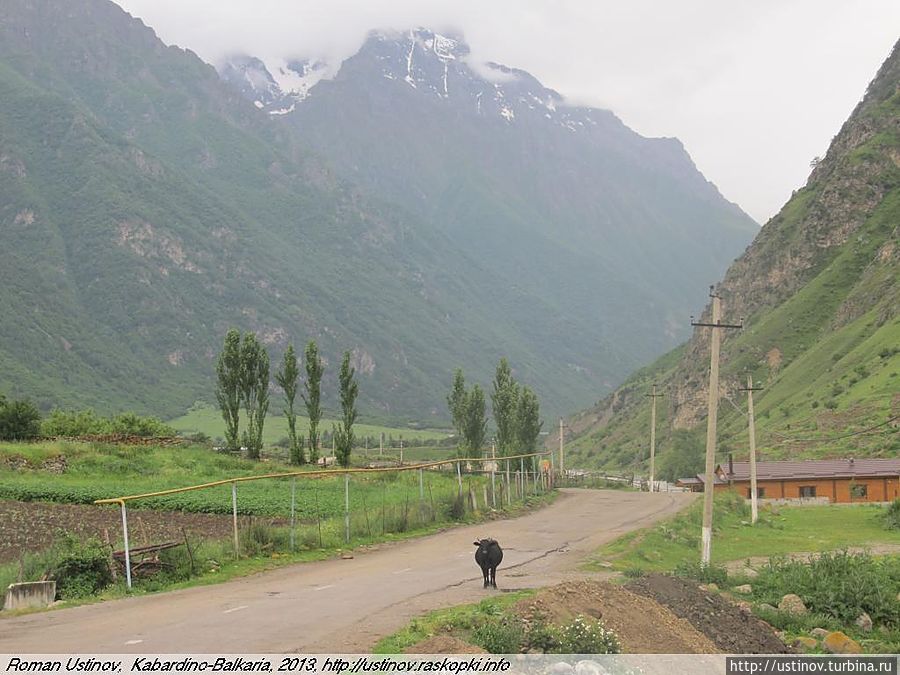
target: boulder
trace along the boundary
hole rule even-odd
[[[709,583],[707,584],[703,584],[699,585],[699,589],[706,592],[718,592],[719,588],[717,584],[713,583]]]
[[[870,632],[873,627],[872,619],[870,617],[867,613],[863,612],[855,621],[855,625],[865,632]]]
[[[824,639],[822,643],[823,648],[830,653],[839,654],[858,654],[862,652],[861,646],[855,641],[841,631],[836,631],[828,634]]]
[[[745,584],[734,587],[734,592],[744,594],[752,594],[752,586],[749,584]]]
[[[746,567],[741,571],[741,575],[749,579],[754,579],[758,577],[758,573],[754,568]]]
[[[785,594],[778,605],[778,609],[786,613],[798,615],[806,614],[808,610],[800,597],[795,594]]]
[[[778,611],[777,608],[767,603],[762,603],[758,605],[758,609],[763,611],[770,612],[774,612]]]
[[[811,637],[798,637],[793,641],[792,646],[795,649],[800,652],[808,652],[814,649],[818,646],[818,640]]]
[[[831,632],[825,629],[816,627],[818,628],[814,628],[810,631],[810,635],[818,639],[823,639]]]

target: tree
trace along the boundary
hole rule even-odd
[[[448,405],[457,437],[457,445],[464,443],[464,436],[463,429],[465,417],[466,392],[463,371],[458,368],[455,372],[451,392],[447,398]]]
[[[310,463],[316,463],[318,459],[319,438],[318,433],[318,425],[321,418],[321,383],[324,367],[318,353],[318,349],[315,341],[309,341],[305,351],[305,366],[307,377],[304,385],[306,390],[301,395],[306,407],[309,424],[308,440],[309,454]]]
[[[465,441],[466,457],[478,457],[485,440],[487,420],[486,415],[486,406],[484,393],[479,384],[474,384],[472,390],[465,397],[463,434]]]
[[[354,380],[355,368],[350,367],[350,359],[351,355],[348,350],[343,356],[339,376],[342,417],[341,424],[334,427],[335,441],[335,455],[339,464],[344,467],[349,467],[354,437],[352,428],[357,416],[355,404],[358,393],[358,383]]]
[[[223,349],[218,358],[216,367],[217,377],[216,397],[225,425],[225,437],[226,447],[233,451],[239,449],[239,424],[241,397],[241,340],[239,331],[231,328],[227,333],[224,340]]]
[[[673,432],[671,443],[671,447],[668,452],[660,453],[659,478],[669,481],[673,481],[683,477],[692,477],[704,470],[705,462],[703,442],[698,432],[681,429]]]
[[[267,351],[259,342],[253,332],[247,332],[241,345],[241,373],[240,384],[241,396],[248,418],[248,427],[243,437],[250,458],[259,459],[264,425],[269,402],[269,359]]]
[[[299,369],[295,352],[292,344],[289,344],[283,358],[282,367],[275,375],[275,381],[282,389],[284,393],[286,406],[284,412],[288,423],[289,445],[291,463],[297,465],[302,464],[304,460],[303,446],[302,439],[297,439],[296,428],[296,422],[297,416],[294,408],[294,404],[298,388]]]
[[[501,358],[496,370],[491,397],[494,420],[497,428],[497,445],[500,456],[507,456],[515,454],[517,404],[519,393],[519,386],[512,376],[511,370],[506,358]]]
[[[0,394],[0,440],[24,440],[38,436],[40,432],[41,413],[30,400],[16,400],[8,401]]]
[[[516,420],[516,432],[519,449],[521,453],[531,453],[535,452],[538,438],[543,424],[540,420],[538,396],[528,387],[524,385],[518,398]]]

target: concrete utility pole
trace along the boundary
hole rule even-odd
[[[710,296],[712,300],[712,323],[694,322],[691,316],[691,326],[711,327],[711,351],[706,448],[704,490],[704,505],[702,527],[702,535],[701,564],[709,566],[711,560],[711,550],[714,480],[717,416],[720,337],[719,330],[727,328],[738,329],[743,328],[743,321],[738,325],[722,324],[720,319],[721,311],[721,297],[714,292],[714,286],[710,286]]]
[[[751,523],[754,524],[758,521],[758,498],[757,479],[756,456],[755,427],[755,422],[753,402],[753,391],[758,391],[763,389],[760,387],[753,387],[752,376],[748,375],[746,388],[740,390],[748,393],[749,454],[750,476],[751,508]]]
[[[563,419],[561,416],[559,419],[559,463],[560,477],[563,478],[565,473],[564,456],[564,428]]]
[[[656,399],[663,394],[656,394],[656,384],[653,384],[651,393],[644,395],[651,398],[651,418],[650,441],[650,476],[649,491],[654,493],[655,477],[655,439],[656,417]]]

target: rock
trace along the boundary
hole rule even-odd
[[[841,631],[836,631],[828,634],[824,639],[822,643],[823,648],[830,653],[839,654],[860,654],[862,650],[859,644]]]
[[[798,615],[806,614],[808,610],[800,597],[795,594],[785,594],[778,606],[778,609],[787,613]]]
[[[831,632],[825,629],[816,627],[818,628],[814,628],[810,631],[810,635],[816,638],[823,639]]]
[[[811,637],[798,637],[793,642],[791,646],[795,649],[801,652],[807,652],[815,649],[818,645],[818,640]]]
[[[749,567],[745,567],[741,572],[741,576],[750,579],[754,579],[758,577],[758,572],[754,569]]]
[[[706,592],[718,592],[719,588],[716,583],[711,583],[707,584],[703,584],[699,585],[699,589]]]
[[[785,641],[786,635],[785,631],[776,631],[775,634],[777,638],[783,642]]]
[[[870,632],[873,628],[873,624],[871,618],[867,613],[863,612],[855,621],[855,625],[859,627],[862,631],[866,632]]]
[[[734,587],[734,592],[745,594],[752,594],[752,586],[749,584],[745,584]]]
[[[346,552],[343,552],[340,557],[345,560],[354,559],[354,555]]]
[[[763,611],[770,612],[778,612],[777,608],[767,603],[760,603],[762,604],[758,605],[758,609]]]
[[[604,675],[606,671],[598,662],[590,660],[581,660],[576,663],[575,668],[575,675]]]

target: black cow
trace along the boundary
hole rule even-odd
[[[490,586],[497,588],[495,577],[496,577],[496,570],[503,558],[503,552],[498,542],[491,538],[485,538],[474,542],[474,545],[478,547],[475,554],[475,561],[480,567],[482,571],[484,579],[484,588]]]

